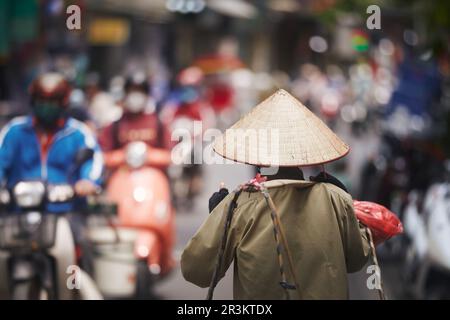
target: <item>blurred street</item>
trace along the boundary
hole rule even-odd
[[[320,264],[334,254],[334,242],[347,251],[345,232],[351,232],[339,224],[341,211],[355,211],[354,230],[357,257],[365,256],[361,243],[372,244],[379,262],[385,294],[390,299],[450,299],[450,73],[450,1],[355,0],[1,0],[0,5],[0,205],[0,299],[205,299],[208,292],[184,280],[179,263],[183,250],[208,217],[210,196],[223,184],[229,191],[254,178],[257,185],[267,163],[240,158],[262,150],[268,152],[266,160],[284,154],[284,168],[301,168],[304,175],[282,174],[275,179],[312,180],[346,193],[317,200],[307,218],[319,222],[314,212],[323,205],[336,215],[322,221],[313,239],[292,233],[303,246],[314,245],[323,240],[322,248],[306,250],[307,261]],[[374,265],[370,261],[360,271],[349,275],[349,299],[379,299],[379,291],[370,288]],[[282,132],[281,147],[275,151],[259,142],[273,140],[244,133],[244,141],[223,142],[226,130],[240,122],[246,127]],[[329,266],[315,279],[331,277],[345,276],[350,267],[350,254],[343,254]],[[215,290],[215,299],[233,299],[233,265]],[[359,233],[357,223],[367,227],[374,239],[367,241]],[[90,281],[85,292],[78,287],[80,274]],[[315,288],[320,296],[330,294],[335,288]],[[251,271],[260,275],[266,266],[259,266]],[[235,163],[219,164],[224,158],[233,159]],[[260,115],[244,117],[258,108]],[[209,147],[219,140],[214,153]],[[278,290],[258,290],[270,294]]]

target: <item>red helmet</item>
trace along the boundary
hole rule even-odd
[[[61,107],[67,107],[71,91],[71,87],[69,83],[62,74],[56,73],[48,72],[50,73],[45,73],[37,77],[32,83],[30,87],[30,92],[32,100],[37,99],[48,99],[57,100],[61,101]]]

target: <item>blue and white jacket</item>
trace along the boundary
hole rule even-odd
[[[6,187],[11,188],[20,181],[33,180],[41,180],[50,184],[61,184],[66,183],[71,184],[82,179],[86,179],[100,185],[103,171],[103,157],[98,142],[88,127],[84,124],[72,118],[68,118],[64,125],[55,135],[47,155],[46,160],[43,164],[39,140],[33,125],[33,120],[31,116],[25,116],[12,119],[0,132],[0,182],[6,182]],[[73,170],[77,151],[84,148],[89,148],[94,150],[93,158],[85,162],[73,177],[68,177],[68,173]],[[49,204],[47,211],[56,213],[69,211],[74,208],[75,202],[62,204]]]

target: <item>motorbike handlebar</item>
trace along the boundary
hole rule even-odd
[[[164,168],[168,167],[172,163],[171,154],[170,150],[160,148],[148,147],[147,156],[147,160],[145,164],[146,165],[160,168]],[[113,150],[115,151],[106,152],[104,158],[106,167],[113,169],[127,164],[126,153],[125,149]]]
[[[5,188],[0,188],[0,206],[3,207],[7,206],[14,202],[18,206],[24,209],[40,207],[46,203],[66,203],[76,198],[77,196],[75,189],[71,184],[49,184],[39,181],[21,181],[12,188],[11,189]],[[99,186],[94,194],[98,195],[101,194],[102,190]]]

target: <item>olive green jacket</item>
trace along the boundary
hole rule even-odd
[[[265,183],[278,210],[292,256],[302,297],[306,299],[348,299],[347,273],[356,272],[366,264],[369,253],[369,246],[366,235],[355,216],[350,195],[332,184],[295,180],[274,180]],[[220,272],[221,279],[234,259],[234,299],[287,299],[285,291],[279,284],[281,280],[272,222],[269,209],[261,192],[242,192],[238,199],[228,236],[223,262]],[[190,241],[182,254],[181,265],[182,272],[185,279],[201,287],[208,287],[216,264],[228,206],[232,200],[233,192],[217,206]],[[289,283],[294,283],[287,264],[287,257],[284,256],[284,270]],[[289,290],[291,299],[300,298],[295,290]]]

